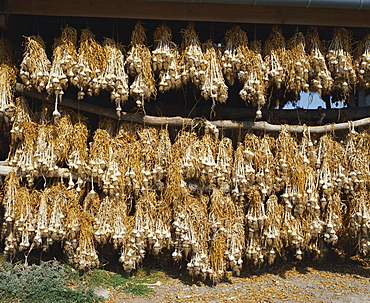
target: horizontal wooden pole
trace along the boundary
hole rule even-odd
[[[336,131],[348,129],[351,127],[360,127],[370,124],[370,118],[365,118],[351,122],[329,124],[322,126],[312,126],[308,127],[301,125],[274,125],[264,121],[244,121],[224,120],[208,121],[218,128],[228,130],[247,129],[259,131],[274,132],[278,132],[284,129],[293,133],[301,133],[308,129],[310,133],[323,133],[332,131]],[[62,105],[83,111],[114,119],[147,125],[156,126],[162,126],[183,127],[194,126],[195,122],[194,119],[187,118],[183,118],[179,116],[173,117],[162,117],[152,116],[122,112],[120,118],[117,117],[115,110],[94,105],[85,103],[80,101],[72,100],[64,98],[62,104]],[[16,86],[16,90],[19,94],[23,94],[49,103],[53,103],[55,102],[44,95],[34,90],[27,90],[23,84],[17,83]]]
[[[196,3],[126,0],[66,0],[62,1],[42,0],[13,0],[9,1],[4,1],[4,14],[18,14],[64,16],[99,17],[145,19],[172,20],[197,21],[226,22],[277,24],[312,25],[325,26],[370,27],[369,10],[363,10],[337,9],[327,8],[312,8],[269,6],[255,6],[238,4]]]

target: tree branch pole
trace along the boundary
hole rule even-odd
[[[279,132],[283,130],[293,133],[302,133],[307,130],[310,134],[315,134],[348,129],[355,127],[365,126],[370,124],[370,118],[365,118],[350,122],[329,124],[322,126],[287,125],[276,125],[263,121],[245,121],[223,120],[208,121],[218,128],[229,130],[238,130],[243,129],[271,132]],[[114,109],[106,108],[66,98],[63,98],[61,105],[98,115],[129,122],[155,126],[161,126],[165,125],[173,127],[179,127],[194,126],[195,123],[193,119],[189,118],[183,118],[179,116],[171,117],[161,117],[138,114],[134,114],[125,112],[122,112],[119,118]],[[17,93],[35,98],[48,103],[54,103],[54,101],[47,98],[47,96],[36,91],[26,89],[23,84],[17,83],[16,88]]]

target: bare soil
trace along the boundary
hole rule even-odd
[[[172,274],[164,281],[160,281],[151,286],[155,292],[149,296],[137,297],[131,295],[110,291],[109,298],[106,302],[113,303],[131,303],[198,302],[216,303],[223,302],[258,302],[262,303],[273,302],[316,302],[357,303],[370,302],[370,264],[362,260],[357,260],[353,260],[338,263],[328,262],[315,265],[292,264],[288,265],[284,264],[262,269],[247,273],[240,277],[230,276],[216,285],[209,285],[191,280],[186,274],[176,273]]]

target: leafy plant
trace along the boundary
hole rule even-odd
[[[0,265],[0,296],[3,303],[14,302],[31,303],[35,302],[42,303],[91,303],[95,303],[103,300],[94,294],[92,289],[80,286],[72,287],[67,287],[68,268],[55,261],[50,262],[43,262],[39,265],[11,264],[7,263]]]

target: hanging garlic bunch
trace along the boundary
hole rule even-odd
[[[180,72],[178,68],[179,53],[176,44],[172,42],[172,33],[170,28],[163,24],[158,27],[154,33],[154,40],[156,44],[155,48],[152,52],[152,59],[153,71],[159,73],[159,81],[158,88],[160,92],[165,92],[172,89],[179,89],[182,85]]]
[[[181,156],[181,172],[185,180],[189,180],[194,178],[199,175],[198,159],[196,157],[196,148],[198,141],[197,137],[194,133],[186,132],[182,132],[180,136],[178,136],[177,141],[182,148],[183,153]]]
[[[5,241],[5,251],[6,253],[14,256],[16,253],[30,248],[33,238],[34,234],[33,234],[36,221],[34,213],[34,206],[37,199],[29,190],[26,186],[20,186],[15,194],[14,199],[14,221],[9,221],[4,222],[4,237],[6,234]]]
[[[265,227],[263,231],[263,245],[264,259],[269,265],[273,264],[277,256],[281,251],[283,245],[281,241],[281,223],[283,210],[283,206],[278,203],[278,199],[276,195],[271,195],[266,202],[265,213],[267,217],[265,223]]]
[[[332,90],[333,80],[330,72],[328,69],[323,51],[323,47],[319,37],[318,31],[316,27],[311,27],[308,31],[306,37],[306,47],[309,58],[309,61],[311,68],[309,71],[309,76],[310,84],[309,90],[313,92],[317,92],[321,95],[328,93]]]
[[[211,98],[213,103],[211,107],[214,107],[216,102],[225,103],[228,97],[227,92],[228,88],[225,83],[219,61],[218,55],[214,46],[211,40],[208,40],[205,44],[205,49],[204,58],[207,62],[207,68],[205,72],[205,78],[202,85],[201,90],[201,95],[207,100]]]
[[[362,41],[360,43],[357,49],[357,53],[356,66],[357,76],[359,80],[360,84],[360,86],[366,89],[370,88],[370,34],[368,34],[368,35],[364,37]]]
[[[265,227],[267,216],[265,212],[265,206],[262,200],[261,194],[258,187],[254,186],[249,190],[248,195],[246,217],[245,216],[246,224],[246,230],[247,234],[246,239],[246,258],[248,262],[252,262],[255,266],[261,265],[264,261],[264,255],[265,253],[263,247],[263,232],[266,227]]]
[[[239,275],[242,268],[243,262],[242,258],[245,247],[244,216],[242,204],[234,203],[229,194],[224,193],[222,189],[214,188],[210,199],[209,214],[209,219],[211,238],[215,238],[215,240],[211,240],[210,255],[211,266],[216,277],[219,278],[223,275],[226,268],[230,268],[235,275]],[[221,251],[217,254],[213,254],[212,251]]]
[[[20,177],[16,175],[16,172],[10,172],[7,176],[5,180],[4,194],[4,198],[2,199],[1,204],[4,209],[4,221],[2,222],[1,237],[2,241],[5,237],[5,249],[4,249],[7,254],[13,254],[16,250],[16,246],[15,231],[13,227],[16,217],[17,193],[19,193],[20,185]]]
[[[10,144],[10,149],[9,153],[8,158],[11,162],[12,157],[13,157],[18,145],[22,142],[24,138],[23,135],[24,123],[33,121],[31,118],[32,114],[30,107],[29,109],[28,103],[25,97],[21,96],[16,99],[15,106],[15,110],[14,114],[12,118],[12,127],[10,131],[10,137],[11,135]]]
[[[36,89],[40,92],[46,87],[49,78],[50,68],[51,63],[47,57],[45,49],[45,44],[40,36],[31,36],[25,38],[25,51],[23,55],[23,59],[20,65],[20,76],[23,82],[28,89]]]
[[[349,230],[350,236],[355,239],[355,244],[359,253],[363,256],[368,256],[370,251],[370,214],[370,210],[368,200],[368,194],[366,190],[364,190],[355,193],[353,197],[351,197],[350,206]]]
[[[34,156],[36,146],[38,130],[38,125],[33,122],[24,122],[23,125],[23,139],[15,151],[14,156],[10,160],[8,164],[19,169],[22,175],[26,177],[31,187],[33,185],[34,177],[37,173],[36,169],[38,165]]]
[[[163,192],[165,187],[165,183],[164,183],[167,178],[168,170],[171,154],[171,150],[172,146],[168,131],[166,130],[160,130],[159,133],[157,143],[155,149],[154,161],[152,173],[153,179],[153,185],[159,192]]]
[[[141,145],[140,147],[141,153],[140,158],[141,166],[143,177],[142,183],[141,192],[146,193],[153,185],[153,176],[155,153],[155,149],[157,144],[158,136],[158,131],[154,128],[149,127],[141,129],[137,132],[138,134]]]
[[[246,71],[242,70],[238,73],[239,82],[240,80],[243,84],[244,82],[243,87],[239,94],[242,99],[247,102],[252,102],[253,106],[257,107],[256,116],[257,119],[262,118],[262,113],[261,109],[266,102],[265,91],[264,74],[266,67],[261,54],[261,42],[256,40],[251,42],[250,47],[247,53],[248,68]]]
[[[264,47],[264,61],[266,65],[266,76],[265,78],[266,86],[269,87],[275,86],[279,90],[283,84],[284,87],[286,80],[286,71],[285,69],[288,64],[289,58],[286,57],[286,51],[285,40],[282,34],[282,30],[275,26],[274,26],[269,37],[265,42]]]
[[[199,178],[199,186],[205,188],[210,186],[214,183],[216,162],[215,161],[215,153],[216,145],[213,139],[210,135],[206,134],[200,141],[197,150],[198,151],[197,156],[199,160],[199,169],[200,173]]]
[[[56,129],[54,125],[49,125],[43,124],[38,126],[37,140],[36,144],[34,157],[36,166],[34,167],[35,171],[35,175],[46,174],[51,174],[59,168],[57,164],[58,155],[56,153],[56,148],[55,150],[56,142]]]
[[[121,110],[121,105],[127,101],[129,93],[128,80],[128,76],[125,70],[125,60],[120,45],[113,40],[114,39],[105,38],[103,44],[103,48],[105,55],[107,61],[98,80],[103,89],[106,89],[110,91],[110,96],[111,100],[115,102],[116,106],[116,112],[119,118]]]
[[[171,217],[171,213],[169,205],[166,201],[161,198],[157,199],[155,191],[151,191],[141,196],[136,205],[135,222],[134,230],[131,232],[135,234],[136,240],[136,244],[139,250],[143,249],[145,251],[140,253],[142,256],[146,251],[150,252],[157,256],[163,248],[170,248],[171,240],[170,223]],[[141,237],[137,237],[139,233]],[[142,246],[142,241],[144,241]]]
[[[299,100],[301,91],[308,92],[309,86],[309,77],[310,66],[309,59],[305,51],[305,38],[302,32],[297,31],[291,38],[288,43],[287,57],[290,57],[289,62],[290,63],[287,67],[287,76],[286,87],[288,91],[293,92],[296,100]]]
[[[131,41],[130,48],[128,52],[128,56],[125,63],[128,71],[128,74],[134,77],[134,80],[130,87],[130,94],[136,101],[137,107],[144,107],[144,101],[156,96],[155,82],[151,62],[151,54],[145,40],[147,40],[144,27],[140,21],[138,21],[131,35]]]
[[[73,83],[76,85],[79,90],[78,95],[78,100],[83,99],[86,93],[90,96],[94,95],[98,95],[102,88],[102,84],[98,80],[102,72],[105,67],[107,58],[106,57],[102,47],[95,39],[95,35],[88,29],[82,29],[81,32],[80,42],[78,50],[77,61],[77,70],[73,79]]]
[[[94,238],[96,242],[103,245],[107,244],[107,243],[111,236],[112,230],[113,230],[111,224],[112,202],[108,194],[102,200],[98,211],[97,214],[94,219],[93,230],[94,228]]]
[[[208,277],[212,277],[214,273],[210,266],[210,263],[207,246],[208,238],[209,225],[207,218],[208,218],[206,204],[208,200],[207,196],[203,196],[199,199],[188,195],[183,202],[183,205],[177,205],[174,209],[173,227],[175,236],[173,244],[175,249],[172,255],[173,259],[178,261],[184,256],[185,258],[189,257],[190,261],[188,262],[187,266],[190,276],[199,277],[204,280]]]
[[[72,175],[74,172],[77,177],[78,175],[77,186],[77,191],[81,191],[81,186],[83,182],[82,178],[86,177],[87,169],[88,154],[87,147],[88,131],[86,126],[83,122],[78,122],[73,125],[73,129],[70,138],[70,149],[67,161],[67,164],[70,170],[69,188],[71,188],[75,185],[72,178]]]
[[[15,68],[5,63],[1,63],[0,66],[0,112],[4,112],[10,108],[14,107],[13,96],[14,91],[16,82],[16,73]]]
[[[81,210],[78,217],[78,231],[76,239],[76,247],[74,255],[74,264],[78,269],[83,270],[93,267],[97,267],[99,264],[99,259],[95,248],[94,237],[93,222],[100,205],[100,199],[98,194],[93,189],[87,193],[83,201]]]
[[[342,229],[342,220],[344,205],[341,201],[340,194],[335,193],[329,198],[327,206],[325,210],[323,210],[323,220],[324,224],[323,231],[323,237],[325,242],[332,245],[336,245],[338,241],[339,235]]]
[[[254,184],[255,178],[255,170],[253,167],[253,162],[254,154],[250,149],[245,149],[243,145],[239,143],[238,147],[234,154],[234,163],[232,173],[232,193],[235,199],[240,200],[238,199],[243,199],[246,194],[248,189]]]
[[[347,98],[349,94],[354,88],[354,86],[357,82],[356,73],[353,66],[353,59],[351,54],[352,48],[352,40],[351,33],[344,28],[340,28],[335,30],[334,36],[330,43],[326,57],[328,64],[328,68],[334,80],[333,85],[333,90],[337,90],[341,98]]]
[[[68,188],[65,192],[68,199],[64,209],[64,224],[65,234],[62,241],[63,249],[69,263],[75,265],[79,263],[77,257],[76,250],[78,246],[78,237],[80,228],[81,206],[79,200],[81,197],[79,191],[73,188]]]
[[[255,170],[255,184],[258,185],[260,190],[263,197],[268,196],[274,191],[275,179],[275,169],[273,163],[274,157],[271,151],[271,147],[274,143],[272,137],[265,136],[262,138],[258,138],[250,133],[245,136],[245,145],[248,149],[248,153],[252,153],[255,154],[253,161],[253,166]]]
[[[58,102],[61,103],[64,92],[68,85],[68,79],[72,79],[75,75],[76,71],[77,57],[76,48],[77,36],[77,32],[74,28],[68,27],[62,28],[62,37],[55,40],[53,47],[53,53],[52,62],[49,75],[48,81],[46,85],[46,91],[50,94],[55,94],[55,109],[53,115],[56,116],[61,116],[57,108]]]
[[[216,181],[215,179],[215,184],[226,193],[231,191],[230,185],[231,177],[230,179],[231,174],[233,158],[233,150],[232,143],[231,139],[225,137],[220,140],[218,147],[218,150],[216,160],[216,167],[215,165],[214,170]]]
[[[0,112],[4,112],[14,107],[13,96],[15,88],[16,80],[16,68],[12,65],[11,52],[9,42],[2,38],[0,40]]]
[[[77,242],[77,247],[75,251],[74,264],[78,269],[83,270],[90,268],[93,268],[98,266],[100,262],[98,256],[93,240],[93,231],[92,227],[91,218],[83,211],[79,220],[79,236]]]
[[[203,52],[200,43],[199,38],[195,30],[193,23],[189,23],[186,29],[182,29],[183,40],[181,46],[182,51],[179,63],[179,68],[181,72],[181,80],[184,85],[190,82],[194,84],[197,88],[202,88],[203,84],[206,79],[206,72],[209,63],[205,60]]]
[[[222,69],[225,78],[230,85],[234,85],[235,80],[238,76],[240,81],[239,73],[245,74],[249,63],[247,58],[248,48],[248,39],[246,33],[238,26],[236,26],[226,32],[224,40],[226,44],[224,51],[220,60],[221,61]]]

